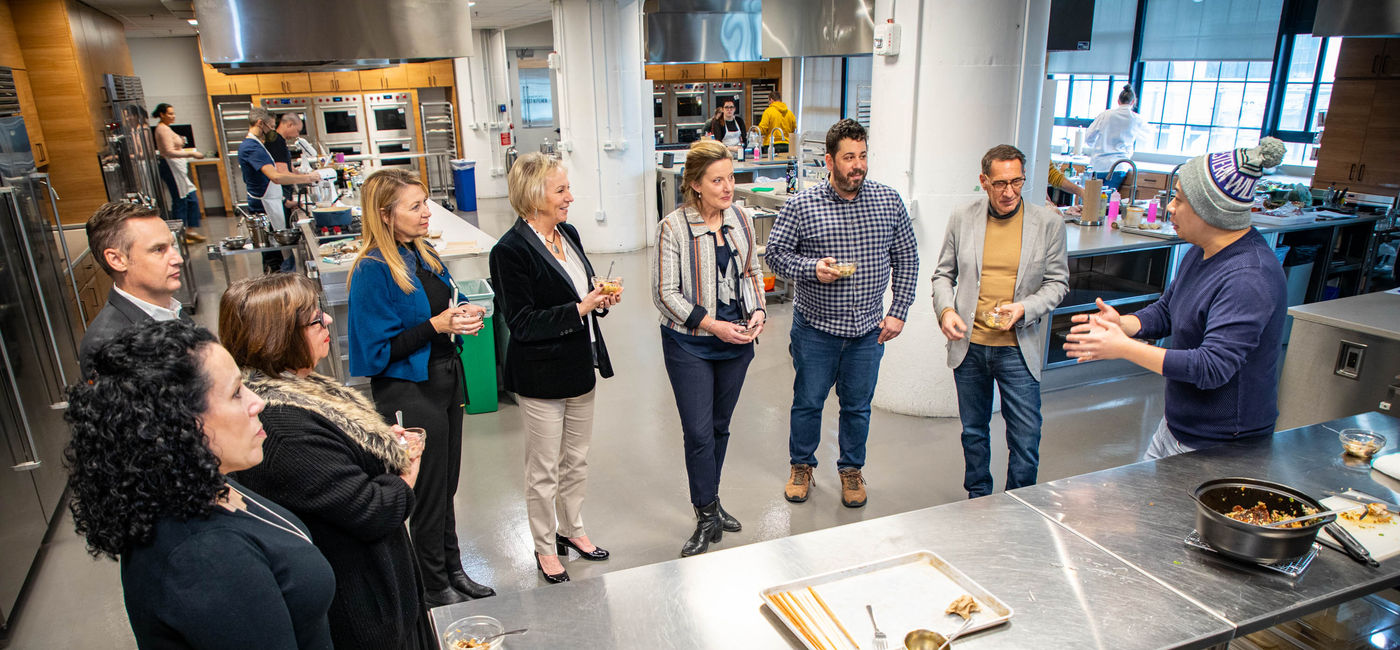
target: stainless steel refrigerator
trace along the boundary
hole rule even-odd
[[[14,605],[50,522],[55,518],[67,480],[61,454],[71,435],[62,415],[66,407],[65,387],[78,379],[77,344],[82,325],[70,311],[76,292],[55,223],[59,222],[49,177],[36,171],[23,118],[0,101],[0,464],[0,590],[0,626],[6,627]]]
[[[126,200],[150,204],[158,208],[163,218],[170,218],[168,190],[160,178],[158,152],[149,122],[150,116],[145,106],[142,85],[139,77],[122,75],[104,74],[104,92],[109,113],[107,148],[100,156],[103,163],[115,162],[118,166],[119,187],[110,186],[111,176],[106,177],[109,183],[107,190],[109,200]]]

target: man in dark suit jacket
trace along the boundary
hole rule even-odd
[[[106,304],[88,327],[80,346],[79,361],[83,376],[88,377],[92,357],[101,346],[131,325],[156,320],[190,319],[173,295],[181,286],[181,266],[183,261],[172,233],[156,210],[135,203],[112,202],[102,205],[86,224],[89,249],[102,269],[113,279],[114,287],[108,296]]]

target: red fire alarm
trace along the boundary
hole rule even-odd
[[[508,132],[502,132],[500,135],[501,146],[511,146],[511,134]]]

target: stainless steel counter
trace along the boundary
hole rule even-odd
[[[1243,474],[1288,483],[1309,492],[1350,487],[1383,497],[1400,498],[1400,483],[1343,463],[1335,434],[1320,425],[1283,432],[1259,443],[1227,446],[1153,462],[1139,463],[986,497],[612,573],[594,578],[438,608],[431,612],[435,626],[442,630],[461,617],[481,613],[500,619],[507,628],[529,627],[529,634],[509,639],[509,648],[784,648],[801,646],[762,604],[759,590],[784,582],[924,549],[936,552],[1016,610],[1010,623],[959,640],[958,648],[1125,648],[1206,647],[1400,582],[1400,557],[1372,570],[1330,549],[1322,549],[1310,568],[1298,580],[1236,564],[1185,546],[1182,540],[1194,528],[1194,505],[1188,491],[1207,479]],[[1327,423],[1329,427],[1362,426],[1386,433],[1394,449],[1400,421],[1375,413]],[[867,621],[844,621],[858,641],[870,636]],[[930,622],[940,630],[942,603],[931,603]],[[897,641],[907,630],[885,630]]]
[[[1347,330],[1358,331],[1393,340],[1400,341],[1400,295],[1387,292],[1378,292],[1288,308],[1288,314],[1298,319]]]
[[[530,633],[509,639],[508,648],[785,648],[802,646],[762,604],[760,590],[783,582],[924,549],[934,551],[1016,610],[1010,623],[963,638],[957,648],[1158,648],[1168,639],[1204,646],[1227,640],[1231,627],[1003,493],[983,498],[612,573],[593,578],[434,609],[434,625],[444,632],[451,622],[474,613],[494,616],[510,628],[529,627]],[[938,630],[952,626],[941,610],[947,603],[930,603],[930,625]],[[868,620],[843,621],[859,641],[870,639]],[[908,630],[885,630],[896,643]]]
[[[1354,426],[1379,431],[1390,440],[1385,451],[1395,450],[1400,421],[1374,412],[1283,432],[1254,443],[1228,445],[1152,462],[1143,462],[1016,490],[1010,496],[1036,509],[1232,623],[1242,635],[1396,584],[1400,577],[1400,557],[1384,561],[1374,570],[1330,549],[1323,548],[1306,572],[1296,579],[1240,564],[1186,546],[1182,540],[1194,527],[1195,506],[1190,491],[1207,480],[1235,476],[1255,477],[1286,484],[1320,497],[1322,490],[1339,490],[1349,487],[1393,501],[1400,484],[1361,463],[1354,467],[1344,462],[1335,430]]]

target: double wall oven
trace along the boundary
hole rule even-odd
[[[655,145],[668,144],[672,142],[671,123],[669,107],[670,103],[667,90],[667,85],[663,82],[654,82],[653,87],[654,115]]]
[[[370,153],[380,156],[418,153],[411,95],[406,92],[365,94]],[[381,157],[378,162],[381,167],[397,167],[416,170],[416,159]]]
[[[709,83],[681,83],[671,85],[671,143],[687,144],[699,140],[703,136],[706,124],[710,118]]]
[[[277,119],[283,114],[290,112],[295,113],[302,122],[300,136],[313,143],[320,139],[317,130],[317,126],[312,109],[313,97],[266,97],[261,99],[261,106],[266,109]],[[288,143],[290,151],[293,143]]]

